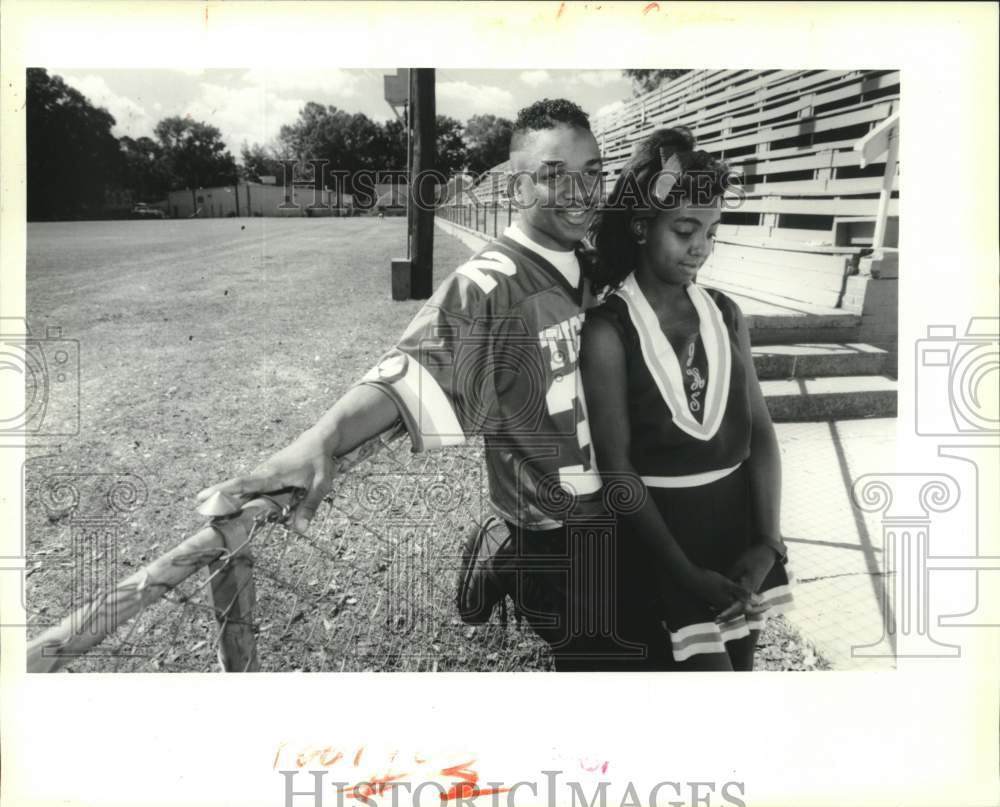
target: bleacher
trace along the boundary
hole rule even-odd
[[[872,149],[872,134],[896,125],[900,92],[899,71],[701,70],[690,72],[650,93],[624,101],[621,107],[591,123],[605,159],[606,191],[611,188],[637,143],[657,128],[681,125],[692,129],[699,147],[724,160],[743,177],[739,195],[727,196],[713,256],[699,274],[699,282],[731,293],[749,315],[762,378],[771,383],[772,410],[784,419],[895,414],[896,401],[894,376],[896,364],[896,278],[898,274],[898,182],[894,149]],[[461,206],[443,209],[442,218],[490,236],[516,216],[506,199],[505,165],[496,167],[476,185]]]
[[[885,161],[861,167],[861,155],[854,144],[899,108],[899,73],[895,71],[774,71],[695,71],[647,95],[633,99],[611,117],[594,122],[611,183],[616,179],[636,143],[659,126],[685,125],[694,131],[699,147],[728,162],[743,178],[743,199],[723,213],[715,254],[699,280],[735,291],[743,289],[768,297],[792,300],[819,308],[841,309],[847,280],[871,246],[877,203],[885,171]],[[899,200],[891,199],[888,209],[890,238],[884,246],[894,247]]]

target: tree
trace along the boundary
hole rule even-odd
[[[335,158],[344,156],[346,149],[344,132],[350,118],[349,114],[332,105],[327,106],[314,102],[309,102],[300,110],[298,119],[292,124],[282,125],[279,135],[279,143],[296,159],[302,161],[314,159],[327,159],[335,163]]]
[[[467,147],[467,169],[474,174],[479,175],[508,160],[510,140],[514,124],[508,119],[488,114],[472,116],[467,122],[465,128],[465,140]]]
[[[264,146],[255,143],[250,147],[245,141],[241,147],[241,163],[240,174],[242,178],[252,182],[260,182],[262,176],[274,176],[277,183],[283,182],[283,176],[285,161],[295,159],[286,152],[280,151],[273,145]]]
[[[659,70],[645,69],[625,69],[622,74],[631,79],[633,95],[637,96],[654,90],[664,83],[673,80],[691,71],[686,69]]]
[[[447,116],[440,115],[436,117],[436,169],[448,175],[464,167],[467,160],[467,149],[464,139],[464,128],[460,122]],[[407,163],[407,136],[404,124],[396,119],[391,119],[380,125],[382,138],[379,148],[381,158],[379,167],[384,169],[405,170]]]
[[[156,126],[154,132],[161,148],[166,167],[169,172],[172,188],[195,188],[234,184],[237,180],[236,164],[221,138],[221,133],[216,127],[184,117],[174,116],[161,120]]]
[[[463,136],[463,125],[458,121],[445,115],[436,115],[436,150],[435,169],[448,177],[460,169],[464,168],[467,160],[466,146]]]
[[[26,79],[27,214],[30,220],[76,218],[102,214],[106,192],[117,185],[121,177],[122,161],[117,141],[111,132],[116,120],[105,109],[95,107],[78,91],[70,87],[57,75],[50,76],[44,68],[28,68]]]
[[[386,143],[384,132],[380,125],[362,113],[353,113],[346,121],[343,132],[345,163],[343,167],[352,172],[360,170],[372,171],[386,168],[384,150]]]
[[[157,142],[148,137],[132,138],[124,135],[118,142],[123,163],[122,175],[124,185],[133,192],[134,198],[138,200],[155,201],[164,198],[170,189],[171,175],[161,147]]]
[[[281,126],[279,141],[293,159],[301,161],[327,160],[327,171],[347,172],[346,191],[358,195],[358,199],[367,198],[372,188],[372,181],[358,182],[360,172],[403,172],[407,164],[407,138],[405,128],[397,119],[379,124],[361,113],[350,114],[333,106],[310,102],[300,110],[298,119],[292,124]],[[461,122],[446,116],[437,116],[437,168],[447,175],[465,166],[466,150]]]
[[[349,114],[335,106],[309,102],[300,110],[298,119],[292,124],[282,126],[278,138],[280,146],[289,158],[304,163],[311,161],[326,161],[325,169],[329,177],[327,184],[342,183],[341,191],[357,196],[359,191],[355,181],[360,171],[379,170],[386,139],[381,127],[362,113]]]
[[[383,168],[395,170],[405,170],[407,163],[407,136],[405,126],[400,120],[394,118],[387,121],[381,125],[381,130],[384,141],[382,149],[383,159]]]

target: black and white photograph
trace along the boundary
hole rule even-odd
[[[433,800],[473,803],[693,804],[838,803],[890,803],[876,782],[877,755],[921,718],[905,700],[934,681],[996,680],[1000,367],[995,181],[973,190],[967,169],[996,177],[996,101],[968,116],[995,80],[996,48],[975,31],[997,11],[973,2],[941,27],[913,21],[912,42],[971,43],[937,52],[939,76],[883,35],[900,16],[877,3],[835,16],[831,4],[808,4],[768,26],[733,7],[744,36],[715,4],[480,3],[163,4],[114,22],[113,3],[85,22],[81,5],[9,5],[4,87],[4,242],[0,344],[5,512],[12,513],[1,650],[26,705],[121,693],[113,724],[151,703],[161,722],[173,703],[253,763],[251,804],[395,803],[422,781]],[[997,745],[995,725],[969,757],[955,743],[912,804],[980,804],[997,782],[978,766]],[[825,762],[783,778],[770,753],[816,735]],[[761,737],[741,767],[705,750],[711,727]],[[673,768],[655,762],[654,727],[602,741],[647,707],[649,721],[669,725]],[[539,732],[520,747],[510,724],[488,741],[493,721],[529,726],[550,708],[561,744]],[[31,805],[72,792],[16,778]],[[109,38],[105,59],[94,42],[72,46],[75,24]],[[7,748],[30,721],[25,705],[7,714]],[[228,702],[218,725],[194,705],[212,693]],[[203,791],[168,790],[184,803],[216,802],[216,782]],[[838,50],[829,36],[855,25],[862,48]],[[926,718],[959,732],[960,713],[941,706]],[[445,716],[461,712],[470,734],[456,740]],[[594,699],[595,726],[583,727],[582,698]],[[829,797],[810,789],[811,775],[830,782]],[[201,736],[178,759],[213,745]],[[45,747],[35,728],[23,749]],[[747,53],[713,51],[744,40]]]
[[[86,70],[27,69],[27,310],[36,369],[25,415],[30,459],[25,468],[30,613],[29,670],[128,671],[816,670],[891,664],[892,643],[851,652],[880,635],[890,600],[878,521],[855,517],[853,481],[882,467],[893,448],[896,409],[900,74],[892,70],[340,70],[316,74],[253,70]],[[61,435],[60,452],[34,460],[34,449]]]

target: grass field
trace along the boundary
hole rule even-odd
[[[73,601],[67,568],[73,525],[40,505],[41,487],[54,474],[82,474],[90,481],[93,513],[107,515],[107,502],[100,497],[101,474],[133,474],[145,482],[147,501],[118,524],[116,546],[120,575],[125,576],[181,540],[204,522],[193,510],[193,495],[206,485],[249,469],[307,427],[387,349],[421,304],[390,301],[389,261],[404,254],[404,219],[257,219],[30,224],[28,229],[27,310],[33,335],[57,325],[66,339],[79,340],[80,432],[57,448],[40,443],[29,452],[26,481],[31,632],[64,613]],[[429,669],[547,668],[548,656],[528,631],[494,632],[457,625],[450,602],[451,578],[426,596],[438,599],[429,610],[441,624],[420,627],[391,608],[378,575],[390,576],[394,559],[441,549],[386,532],[366,542],[362,533],[345,528],[346,504],[319,529],[315,543],[266,548],[259,560],[258,621],[269,638],[260,648],[265,669],[412,669],[405,650],[418,644]],[[210,618],[192,619],[169,636],[150,624],[150,633],[175,645],[159,656],[154,669],[212,669]],[[408,469],[461,480],[476,502],[480,465],[475,447],[447,458],[423,457]],[[800,640],[778,619],[761,650],[762,667],[808,668]],[[466,247],[438,231],[435,241],[435,283],[468,256]],[[383,462],[398,465],[407,461],[399,450]],[[342,579],[348,565],[355,570],[350,580]],[[268,551],[276,553],[267,576]]]

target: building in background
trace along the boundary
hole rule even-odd
[[[351,194],[340,194],[339,199],[335,191],[299,185],[288,186],[253,182],[241,182],[235,185],[171,191],[167,196],[167,213],[172,218],[280,217],[350,216],[356,214]]]

